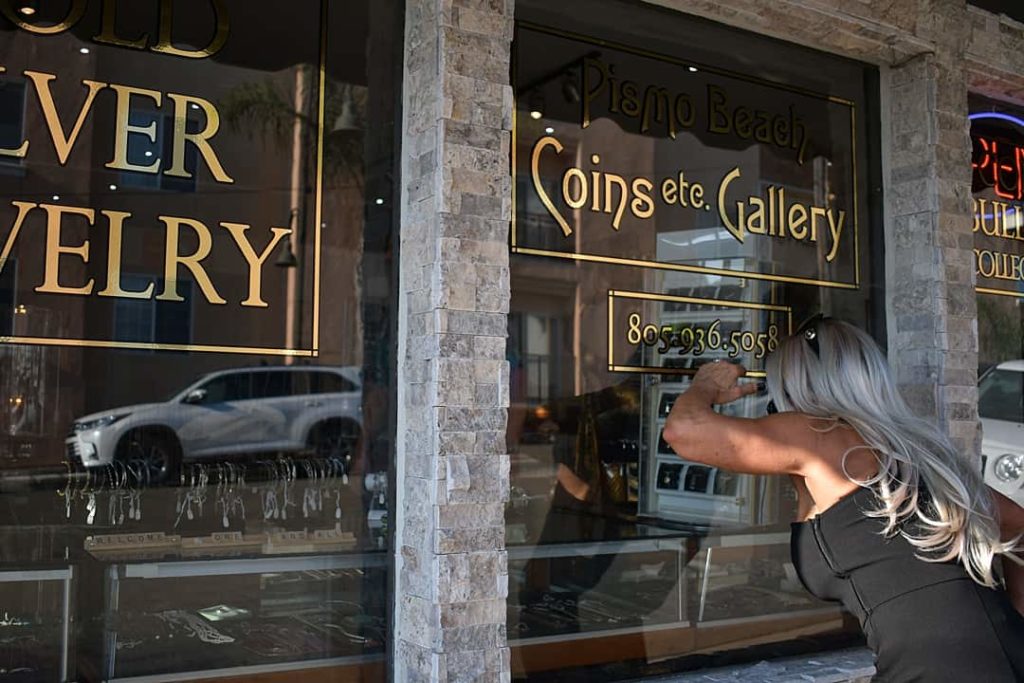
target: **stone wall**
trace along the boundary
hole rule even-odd
[[[508,239],[511,194],[509,157],[512,102],[509,74],[512,0],[408,0],[406,20],[400,268],[397,487],[394,672],[399,681],[507,680],[510,665],[505,633],[507,576],[504,542],[504,509],[509,487],[509,464],[505,442],[508,377],[505,342],[509,294]]]
[[[998,16],[973,7],[968,7],[968,14],[970,25],[970,33],[966,59],[970,91],[1024,107],[1024,52],[1021,48],[1024,43],[1024,25],[1005,16]]]

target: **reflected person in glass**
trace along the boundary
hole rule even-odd
[[[979,467],[933,424],[914,415],[899,394],[883,353],[866,333],[842,321],[816,315],[767,359],[767,386],[776,412],[757,419],[721,416],[711,406],[733,402],[758,390],[755,383],[740,382],[747,371],[741,366],[719,361],[703,365],[668,414],[663,436],[681,458],[739,472],[790,475],[799,496],[798,521],[792,525],[792,561],[805,587],[819,598],[840,602],[858,618],[876,658],[876,681],[965,681],[1010,682],[1024,680],[1024,576],[1020,564],[1024,509],[984,486]],[[1002,560],[1003,579],[996,574],[997,558]]]

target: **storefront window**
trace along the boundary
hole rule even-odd
[[[388,635],[389,487],[392,454],[394,146],[401,59],[401,3],[392,0],[290,3],[245,0],[0,2],[0,405],[0,604],[0,673],[22,681],[192,680],[231,677],[291,681],[301,669],[337,680],[381,680],[384,675]]]
[[[979,350],[979,410],[983,431],[982,453],[987,484],[1024,506],[1024,184],[1024,111],[978,97],[971,97],[971,119],[975,272],[977,293]]]
[[[626,679],[643,673],[824,647],[857,640],[857,624],[836,607],[816,601],[802,589],[789,558],[789,522],[794,519],[795,497],[787,479],[734,473],[679,459],[660,436],[666,414],[699,365],[715,358],[742,362],[755,377],[763,377],[766,356],[802,319],[820,312],[850,320],[883,339],[877,227],[876,72],[863,65],[657,10],[619,2],[564,2],[518,2],[513,75],[516,97],[514,141],[515,207],[512,242],[512,298],[510,319],[512,498],[508,511],[509,581],[508,629],[515,678],[533,680]],[[732,414],[755,417],[765,414],[764,394],[722,408]]]

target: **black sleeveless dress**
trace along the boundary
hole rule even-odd
[[[793,523],[791,550],[793,563],[804,586],[817,598],[839,602],[859,620],[875,659],[877,672],[874,681],[887,683],[944,682],[1014,683],[1024,681],[1024,618],[1013,608],[1005,592],[986,588],[971,580],[959,563],[929,563],[915,557],[916,549],[900,536],[888,540],[880,534],[885,521],[868,517],[861,512],[878,506],[873,490],[864,487],[848,495],[821,514],[807,522]]]

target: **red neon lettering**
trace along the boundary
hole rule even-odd
[[[1004,199],[1017,200],[1024,198],[1024,150],[1020,146],[1007,144],[1000,150],[998,141],[978,136],[972,136],[976,144],[971,165],[985,184],[992,187],[997,196]]]
[[[976,169],[980,171],[986,168],[991,162],[991,150],[989,149],[988,142],[985,138],[979,137],[973,138],[978,142],[983,152],[981,156],[983,160],[980,164],[972,160],[972,168]]]

